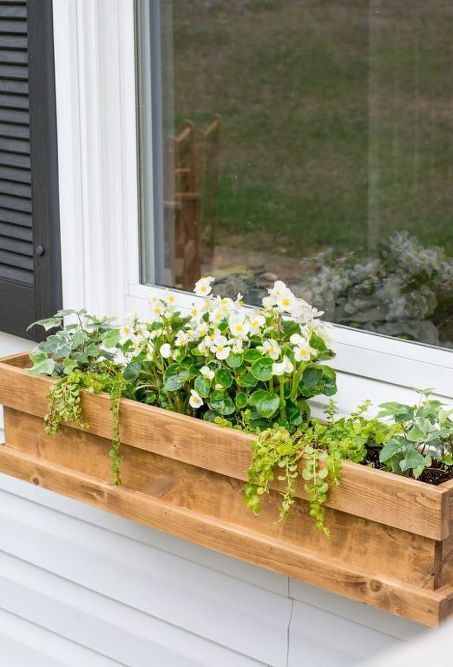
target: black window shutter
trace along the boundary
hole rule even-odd
[[[31,338],[37,335],[37,331],[26,333],[27,326],[37,319],[50,316],[61,307],[61,278],[56,120],[54,66],[52,8],[52,0],[0,0],[0,331]]]

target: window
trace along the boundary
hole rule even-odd
[[[291,285],[295,292],[322,307],[330,321],[371,332],[448,348],[453,346],[453,122],[451,77],[453,9],[448,1],[414,2],[409,11],[389,0],[315,2],[311,0],[209,0],[150,2],[139,2],[142,218],[142,281],[189,290],[200,274],[216,275],[219,290],[233,295],[239,291],[254,304],[277,276]],[[153,200],[149,199],[151,173],[154,179]]]

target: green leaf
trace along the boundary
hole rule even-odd
[[[405,446],[404,440],[400,439],[392,439],[380,450],[379,457],[380,462],[384,463],[391,459],[395,454],[400,453],[404,450]]]
[[[242,408],[246,406],[248,401],[247,395],[243,392],[240,392],[236,394],[236,405],[238,408]]]
[[[120,340],[120,329],[111,329],[103,336],[102,340],[102,344],[105,348],[110,349],[115,348],[118,344]]]
[[[128,382],[133,382],[138,379],[139,376],[142,369],[142,364],[138,361],[133,361],[127,365],[124,371],[124,379]]]
[[[431,422],[427,418],[419,417],[407,433],[407,439],[412,442],[417,442],[421,443],[425,442],[430,432],[431,428]]]
[[[64,372],[67,376],[77,368],[77,361],[74,359],[69,358],[65,358],[63,362],[63,366]]]
[[[231,414],[235,412],[235,406],[233,400],[226,393],[217,391],[212,394],[209,399],[208,404],[211,409],[218,413],[222,415],[227,415]]]
[[[237,353],[231,352],[230,353],[226,360],[227,365],[231,367],[232,368],[238,368],[241,366],[242,362],[242,355]]]
[[[259,415],[264,418],[269,419],[275,414],[279,406],[280,400],[278,395],[262,389],[259,389],[252,393],[248,400],[249,404],[256,408]]]
[[[209,394],[211,387],[210,380],[202,376],[198,376],[195,380],[194,384],[194,388],[199,394],[202,398],[206,398]]]
[[[250,349],[245,352],[244,356],[244,360],[251,363],[262,357],[262,354],[259,350],[255,349]]]
[[[174,364],[170,365],[164,372],[164,388],[168,391],[177,391],[181,389],[190,377],[191,373],[189,368],[180,364]]]
[[[391,417],[398,423],[404,423],[413,419],[414,417],[414,409],[410,406],[396,402],[386,402],[379,405],[381,409],[377,416],[378,418]]]
[[[313,349],[317,350],[318,354],[318,359],[322,360],[331,358],[335,356],[332,350],[329,349],[323,339],[319,335],[314,332],[312,332],[309,343]]]
[[[44,328],[46,332],[54,328],[60,327],[62,323],[62,318],[58,317],[54,317],[52,318],[48,318],[37,321],[31,324],[27,328],[27,332],[34,326],[40,326]]]
[[[50,375],[54,372],[55,366],[55,361],[49,358],[45,358],[36,363],[32,368],[28,370],[28,373],[32,375]]]
[[[225,388],[229,388],[232,384],[233,380],[230,370],[220,368],[216,371],[215,376],[215,383],[221,385]]]
[[[327,366],[316,364],[310,364],[304,369],[299,386],[300,393],[307,398],[317,395],[322,394],[329,396],[335,394],[337,390],[336,383],[336,375],[335,370]]]
[[[251,373],[257,380],[262,381],[269,381],[272,377],[272,370],[273,362],[271,358],[267,357],[260,357],[254,361],[251,367]]]
[[[241,387],[249,388],[253,387],[257,384],[257,380],[256,379],[252,374],[247,371],[245,371],[238,376],[236,380],[237,385]]]
[[[400,467],[402,471],[406,471],[406,470],[425,466],[425,459],[419,451],[412,447],[407,447],[404,457],[400,462]]]

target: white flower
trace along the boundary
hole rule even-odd
[[[303,346],[308,344],[308,340],[297,333],[293,333],[290,338],[290,342],[295,346]]]
[[[200,368],[200,372],[202,376],[210,380],[212,380],[213,379],[215,374],[214,371],[207,366],[204,366]]]
[[[148,341],[147,350],[147,357],[150,361],[151,360],[154,358],[155,351],[154,346],[151,341]]]
[[[276,304],[279,310],[287,312],[291,312],[296,305],[297,301],[293,293],[289,289],[285,289],[276,299]]]
[[[228,341],[225,336],[221,335],[216,335],[214,339],[213,343],[210,348],[210,351],[215,354],[216,358],[220,360],[225,360],[229,356],[231,349],[228,345]]]
[[[269,355],[271,359],[275,361],[280,357],[281,351],[279,344],[273,339],[265,339],[261,348],[261,349]]]
[[[273,287],[268,290],[269,295],[277,299],[284,294],[287,290],[288,289],[286,285],[283,281],[277,280],[276,282],[275,280]]]
[[[233,339],[231,343],[232,347],[232,351],[236,353],[241,353],[243,350],[243,339],[239,338],[235,339]]]
[[[131,326],[127,325],[123,325],[121,328],[121,334],[124,339],[127,339],[132,337],[133,333],[133,329]]]
[[[218,300],[218,306],[219,310],[224,314],[222,315],[227,315],[233,311],[234,309],[234,305],[235,305],[232,299],[225,297],[227,298],[222,298]]]
[[[198,280],[195,284],[194,291],[196,295],[205,297],[211,293],[212,288],[211,283],[213,283],[215,279],[209,276],[207,277],[203,277]]]
[[[142,324],[137,327],[137,332],[142,338],[146,339],[150,338],[150,332],[147,328],[145,324]]]
[[[162,315],[164,311],[164,307],[159,298],[153,297],[151,301],[151,311],[153,318],[153,320],[158,320]]]
[[[210,321],[215,324],[219,324],[225,317],[225,313],[219,308],[216,308],[210,312],[209,317]]]
[[[198,321],[202,316],[206,309],[205,305],[199,302],[197,303],[193,303],[190,310],[190,315],[192,319],[193,320]]]
[[[284,356],[283,360],[280,362],[274,362],[272,368],[272,372],[274,376],[280,376],[286,374],[292,374],[294,367],[292,363],[288,357]]]
[[[248,321],[243,317],[239,317],[236,313],[229,318],[228,323],[230,331],[233,337],[238,338],[245,338],[248,334],[250,330],[250,325]]]
[[[175,294],[167,290],[165,293],[163,300],[165,301],[167,305],[172,306],[174,306],[176,301],[176,299]]]
[[[191,389],[191,395],[189,399],[189,404],[190,404],[192,408],[196,409],[200,408],[203,404],[203,401],[201,397],[198,392],[193,389]]]
[[[201,321],[197,326],[194,331],[194,337],[197,338],[201,338],[207,335],[208,331],[208,325],[203,321]]]
[[[260,329],[264,326],[266,321],[264,317],[260,313],[256,312],[252,316],[250,320],[250,330],[252,334],[256,334],[259,333]]]
[[[160,348],[160,353],[163,358],[170,358],[172,353],[171,347],[168,343],[164,343]]]
[[[314,351],[308,344],[298,345],[294,350],[294,357],[297,362],[310,360],[311,356],[313,355]]]
[[[263,298],[262,301],[263,308],[267,309],[272,308],[275,304],[275,298],[272,296],[267,296]]]
[[[187,333],[182,330],[179,330],[176,335],[175,344],[178,347],[184,347],[188,344],[189,340],[189,337]]]

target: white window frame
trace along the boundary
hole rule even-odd
[[[63,279],[63,300],[66,307],[83,306],[96,313],[114,313],[121,317],[129,311],[146,316],[150,291],[157,289],[140,282],[136,83],[134,0],[58,0],[54,5],[55,52]],[[402,399],[411,396],[407,388],[433,386],[439,396],[453,399],[453,353],[448,350],[389,338],[335,325],[336,357],[333,364],[340,372],[339,395],[340,406],[348,410],[366,396],[378,401],[397,395]],[[182,308],[192,297],[175,290]]]

